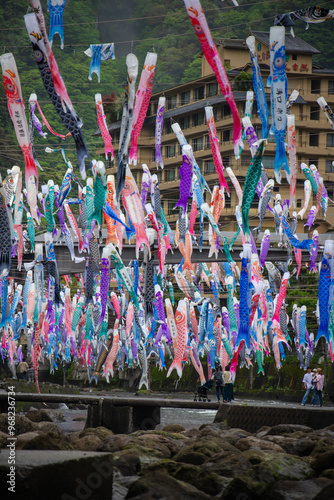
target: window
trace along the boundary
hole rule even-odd
[[[274,186],[273,191],[274,192],[279,192],[280,190],[280,186]]]
[[[155,162],[156,158],[156,153],[155,149],[152,149],[152,158],[151,156],[152,162]]]
[[[192,147],[194,152],[197,151],[199,151],[203,149],[203,136],[196,138],[192,140]]]
[[[226,193],[225,198],[225,202],[224,207],[227,208],[231,208],[231,194],[229,197]]]
[[[328,93],[329,95],[333,95],[334,93],[334,80],[329,80],[328,83]]]
[[[311,106],[310,109],[310,119],[313,120],[319,120],[320,118],[320,110],[319,106]]]
[[[309,138],[309,146],[318,147],[319,145],[319,134],[315,133],[310,133]],[[327,134],[327,143],[328,141],[328,135],[332,135],[331,134]],[[333,145],[334,147],[334,144]]]
[[[222,157],[223,164],[225,168],[230,166],[230,157],[226,156],[224,157]]]
[[[326,173],[333,173],[334,171],[334,161],[330,159],[326,159],[326,165],[325,169]]]
[[[210,173],[215,172],[215,168],[213,160],[206,160],[204,163],[204,173]]]
[[[147,110],[146,116],[151,116],[151,103],[149,103]]]
[[[310,158],[308,163],[310,164],[308,165],[312,165],[312,164],[316,166],[318,169],[318,159],[314,159]]]
[[[273,169],[274,167],[274,163],[275,159],[274,156],[263,156],[262,161],[264,168]]]
[[[164,134],[169,134],[173,132],[171,125],[171,121],[170,120],[166,120],[168,121],[165,121],[163,131]]]
[[[135,182],[137,182],[138,176],[138,172],[132,172],[132,174],[134,178]]]
[[[175,214],[176,212],[177,211],[173,210],[176,203],[179,199],[179,196],[169,196],[168,201],[168,215]]]
[[[180,106],[185,105],[190,103],[190,90],[182,93],[180,93]]]
[[[208,134],[204,136],[205,140],[205,144],[204,148],[207,149],[211,148],[210,139],[209,135]]]
[[[316,94],[320,94],[320,80],[311,80],[311,93]]]
[[[160,170],[156,172],[157,177],[159,184],[162,180],[162,170]]]
[[[182,145],[180,144],[178,144],[178,155],[182,155]]]
[[[326,146],[329,147],[334,147],[334,133],[327,133],[327,137]]]
[[[230,141],[230,129],[226,130],[223,130],[222,133],[222,140],[223,142],[227,142]]]
[[[218,109],[219,108],[215,107],[213,109],[213,116],[215,121],[217,121],[218,115]]]
[[[175,95],[173,96],[171,96],[167,97],[166,101],[167,107],[166,105],[167,110],[174,109],[177,105],[177,96]]]
[[[166,170],[166,182],[170,182],[175,180],[175,170],[173,169],[171,170]]]
[[[208,97],[213,96],[218,94],[218,83],[212,83],[207,85],[207,90],[206,97]]]
[[[231,115],[231,110],[229,105],[228,104],[224,104],[222,107],[222,117],[226,117],[230,115]]]
[[[206,87],[202,86],[197,88],[193,90],[193,96],[194,100],[199,100],[204,99],[205,89],[205,88]]]
[[[167,158],[174,157],[176,153],[176,148],[174,143],[173,145],[169,145],[165,147],[165,157]]]
[[[157,112],[158,106],[158,102],[154,102],[153,105],[153,114],[156,114]]]
[[[204,123],[204,112],[200,112],[192,115],[192,123],[193,127],[201,125]]]
[[[296,204],[297,208],[301,208],[302,204],[302,200],[301,199],[297,199],[297,200]]]
[[[292,55],[292,59],[296,61],[297,60],[297,56],[298,55],[294,54]]]
[[[187,129],[190,127],[190,116],[188,115],[180,118],[179,123],[180,126],[182,130]]]

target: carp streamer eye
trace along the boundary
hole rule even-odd
[[[194,28],[196,32],[198,35],[203,33],[202,27],[198,24],[194,24]]]
[[[41,51],[37,50],[34,53],[35,58],[37,62],[42,62],[43,58],[43,53]]]
[[[5,87],[8,92],[13,93],[15,90],[15,88],[13,84],[9,83],[5,85],[7,86]]]
[[[275,59],[275,66],[280,67],[282,67],[284,63],[284,59],[281,57],[277,57],[279,58]]]

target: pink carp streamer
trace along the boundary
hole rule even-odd
[[[9,113],[13,122],[14,127],[17,139],[24,156],[25,164],[25,181],[27,186],[30,177],[33,176],[36,178],[36,183],[38,186],[38,173],[32,151],[32,146],[30,138],[28,126],[25,113],[25,109],[19,76],[15,60],[12,53],[8,53],[0,56],[4,86],[7,99]]]
[[[131,164],[137,165],[137,141],[145,119],[149,103],[151,97],[155,73],[155,69],[157,60],[157,54],[155,53],[148,52],[146,57],[141,76],[138,89],[136,94],[136,98],[134,108],[134,112],[133,125],[131,137],[131,147],[128,160],[130,165]]]
[[[212,106],[206,106],[205,109],[206,118],[208,129],[210,141],[214,164],[218,177],[220,185],[220,189],[226,188],[228,194],[229,192],[228,185],[223,173],[224,168],[220,151],[219,146],[219,141],[216,130],[214,117],[213,114],[213,110]]]
[[[231,109],[233,117],[233,134],[234,152],[236,156],[239,156],[239,148],[244,146],[243,145],[241,137],[242,133],[242,129],[240,117],[235,103],[231,87],[225,70],[213,40],[203,11],[199,0],[184,0],[187,12],[202,47],[203,52],[210,66],[214,72],[222,92],[228,103]]]
[[[295,115],[288,115],[287,120],[287,128],[288,150],[290,173],[290,202],[291,206],[296,207],[296,180],[297,176],[296,153],[296,142],[295,119]]]
[[[97,115],[97,119],[98,123],[104,143],[105,149],[105,155],[106,161],[108,158],[108,153],[110,153],[111,161],[113,160],[114,156],[113,148],[112,143],[111,137],[108,130],[107,124],[102,101],[102,97],[100,93],[95,94],[95,99]]]

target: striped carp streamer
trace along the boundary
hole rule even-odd
[[[224,67],[220,58],[213,40],[203,11],[199,0],[184,0],[188,15],[190,19],[196,34],[201,44],[203,52],[210,66],[214,72],[222,92],[228,103],[231,109],[233,117],[233,134],[234,152],[236,156],[239,156],[239,148],[243,146],[241,138],[242,132],[241,120],[235,103],[231,87]]]
[[[85,158],[90,159],[81,129],[82,123],[76,114],[73,106],[66,90],[65,85],[61,76],[49,42],[47,37],[44,18],[39,0],[30,0],[34,10],[34,14],[28,14],[24,16],[26,26],[32,45],[36,62],[41,75],[44,86],[59,116],[71,134],[75,142],[80,173],[82,178],[86,179]]]

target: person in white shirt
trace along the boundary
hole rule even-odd
[[[304,389],[306,390],[301,403],[302,406],[305,406],[309,396],[312,392],[314,388],[312,381],[313,375],[312,371],[310,367],[307,368],[307,373],[305,373],[305,374],[302,381]]]

